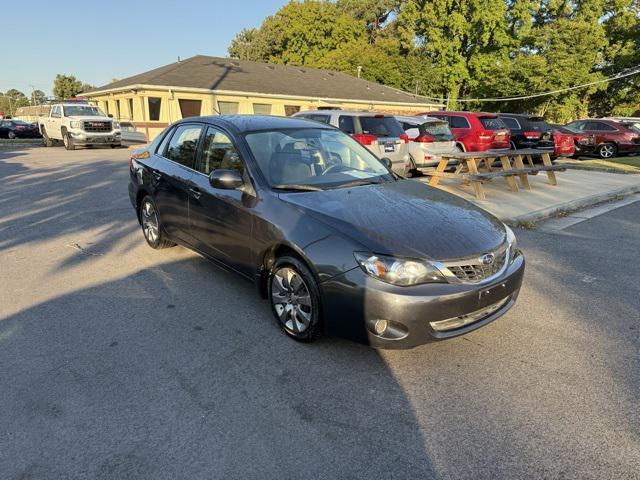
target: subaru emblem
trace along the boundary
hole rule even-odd
[[[495,260],[495,255],[492,253],[488,253],[479,257],[479,262],[483,265],[488,266],[493,264]]]

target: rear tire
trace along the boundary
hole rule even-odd
[[[617,154],[617,147],[615,144],[607,143],[608,144],[603,144],[598,147],[597,153],[600,159],[607,159],[614,158]]]
[[[176,244],[166,239],[160,220],[160,217],[154,202],[152,198],[147,195],[142,200],[140,204],[138,214],[144,237],[150,247],[157,250],[175,246]]]
[[[277,259],[269,275],[267,289],[273,315],[283,332],[295,340],[302,342],[309,342],[317,338],[321,332],[320,296],[316,281],[313,275],[305,264],[294,256],[284,256]]]
[[[11,140],[16,139],[16,135],[13,131],[9,131],[7,135],[9,140],[10,138]]]

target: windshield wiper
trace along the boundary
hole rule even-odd
[[[385,183],[385,182],[369,180],[355,180],[353,181],[341,184],[334,188],[340,188],[349,187],[360,186]]]
[[[271,187],[272,189],[277,190],[283,190],[304,191],[323,191],[323,189],[321,188],[310,185],[294,184],[279,184]]]

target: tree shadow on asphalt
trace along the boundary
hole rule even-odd
[[[0,321],[0,405],[0,463],[7,478],[148,478],[403,478],[436,478],[413,409],[385,362],[375,350],[348,342],[324,340],[313,344],[298,344],[279,332],[265,302],[259,298],[252,284],[221,270],[199,257],[145,269],[122,279],[56,298]]]
[[[111,160],[93,158],[86,161],[60,164],[49,163],[45,166],[24,164],[20,162],[21,156],[26,155],[26,151],[18,150],[9,152],[0,149],[0,177],[2,181],[0,192],[0,249],[7,250],[30,243],[61,239],[61,247],[78,243],[81,248],[101,254],[107,253],[138,227],[127,193],[128,170],[126,162],[119,164]],[[71,256],[69,262],[75,263],[87,260],[87,256]],[[76,235],[82,240],[77,242],[73,239]],[[61,269],[70,264],[62,264]],[[105,199],[109,199],[109,203],[105,204]]]

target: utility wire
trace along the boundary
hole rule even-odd
[[[430,100],[442,102],[450,101],[457,102],[502,102],[522,100],[526,99],[542,97],[579,89],[594,85],[608,82],[639,74],[640,74],[640,66],[634,68],[634,70],[618,74],[614,76],[583,84],[571,87],[564,88],[551,91],[533,94],[508,97],[482,98],[468,99],[470,98],[460,99],[451,99],[418,95],[416,96]]]

